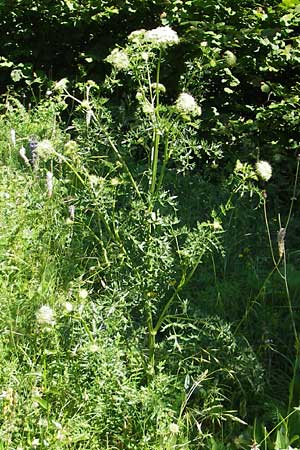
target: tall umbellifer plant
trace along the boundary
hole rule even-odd
[[[178,34],[169,27],[160,27],[149,31],[139,29],[129,35],[127,45],[123,48],[115,48],[107,58],[107,62],[112,66],[112,71],[102,87],[89,82],[84,86],[84,99],[75,98],[68,90],[64,81],[55,85],[60,95],[70,98],[78,104],[79,119],[74,122],[79,130],[78,140],[84,138],[80,145],[88,146],[92,154],[89,163],[87,158],[81,158],[81,163],[69,156],[64,159],[77,176],[82,186],[86,186],[91,213],[88,218],[88,226],[93,229],[101,245],[99,259],[103,261],[102,275],[107,285],[116,286],[126,300],[126,325],[130,320],[141,342],[148,342],[145,354],[145,366],[150,377],[156,370],[159,354],[158,334],[166,320],[174,320],[186,310],[186,304],[179,295],[188,285],[202,261],[206,253],[219,246],[219,237],[222,227],[215,211],[195,221],[196,225],[191,226],[181,212],[177,201],[176,180],[195,167],[195,156],[200,151],[195,132],[200,123],[201,109],[197,101],[187,92],[180,93],[176,101],[169,104],[163,100],[167,89],[161,82],[161,70],[170,48],[179,44]],[[118,107],[112,99],[116,90],[123,98]],[[101,95],[101,89],[112,95],[110,99]],[[124,84],[130,94],[124,96]]]

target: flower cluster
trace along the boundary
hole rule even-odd
[[[55,314],[53,310],[50,306],[46,305],[42,305],[39,309],[36,314],[36,318],[37,322],[40,326],[54,326],[56,322],[55,319]]]
[[[201,109],[197,104],[195,100],[192,95],[185,93],[181,93],[178,98],[175,104],[176,108],[179,112],[184,114],[201,115],[202,110]]]
[[[53,145],[51,141],[46,139],[41,141],[37,144],[36,150],[38,154],[38,155],[41,159],[46,160],[53,158],[55,155],[55,150]]]
[[[119,49],[115,48],[106,59],[106,61],[112,65],[116,70],[120,71],[124,71],[128,70],[130,63],[129,59],[126,53],[123,51]]]
[[[272,168],[270,164],[266,161],[258,161],[255,166],[257,175],[262,179],[262,180],[267,181],[271,178],[272,174]]]
[[[144,35],[144,39],[149,42],[160,47],[161,47],[178,44],[179,42],[179,38],[176,32],[169,27],[170,26],[166,26],[164,27],[160,27],[147,31]]]

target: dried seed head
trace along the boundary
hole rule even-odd
[[[38,142],[36,138],[32,137],[31,137],[28,142],[29,148],[29,153],[30,153],[29,157],[29,161],[31,165],[33,168],[37,165],[38,159],[38,153],[37,148]]]
[[[286,228],[280,228],[280,229],[277,234],[277,238],[279,257],[281,258],[283,257],[285,250],[285,244]]]

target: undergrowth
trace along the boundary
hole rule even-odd
[[[202,169],[202,154],[208,147],[198,141],[196,130],[201,124],[201,109],[197,100],[184,91],[172,105],[163,99],[166,87],[159,82],[169,46],[177,44],[177,34],[167,27],[163,30],[131,34],[127,46],[114,50],[107,59],[113,71],[101,87],[92,82],[78,86],[78,94],[71,93],[66,79],[54,84],[46,99],[30,111],[15,98],[7,97],[2,106],[0,138],[1,143],[0,190],[1,224],[0,256],[1,384],[1,449],[51,448],[56,449],[189,449],[284,448],[298,442],[299,370],[298,320],[295,313],[298,293],[297,268],[299,253],[286,250],[286,237],[292,224],[294,199],[285,221],[283,216],[269,223],[266,191],[271,169],[267,162],[262,162],[267,174],[261,173],[261,166],[238,161],[228,177],[207,177],[208,168]],[[131,86],[120,107],[114,101],[116,92],[125,85]],[[217,160],[221,156],[217,148],[210,148],[211,156]],[[292,198],[297,195],[298,161]],[[66,125],[64,118],[71,103],[72,111]],[[272,245],[278,230],[278,252]]]

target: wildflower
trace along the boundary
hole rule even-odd
[[[36,319],[38,324],[42,326],[54,326],[56,322],[55,319],[55,314],[53,310],[50,306],[46,305],[42,305],[39,309],[36,314]]]
[[[125,72],[129,67],[130,63],[129,59],[127,55],[124,51],[120,50],[116,47],[106,59],[106,61],[110,63],[116,70],[120,71],[124,70]]]
[[[110,182],[112,186],[119,186],[117,185],[121,184],[120,180],[116,177],[115,177],[111,179]]]
[[[56,82],[53,88],[54,91],[56,91],[60,92],[66,89],[67,85],[69,82],[67,78],[62,78],[60,81]]]
[[[178,98],[175,105],[177,110],[181,113],[185,114],[200,115],[201,115],[201,107],[198,106],[193,96],[189,94],[185,93],[181,93]]]
[[[234,53],[229,50],[228,50],[224,52],[224,59],[227,65],[230,66],[234,66],[236,63],[237,59]]]
[[[267,181],[271,178],[272,174],[272,168],[270,164],[266,161],[258,161],[255,166],[257,175],[262,179],[262,180]]]
[[[173,423],[172,422],[169,426],[169,429],[172,434],[178,434],[179,432],[179,426],[177,424]]]
[[[36,149],[37,152],[39,157],[44,160],[47,160],[55,156],[55,151],[52,142],[49,140],[46,139],[41,141],[37,144]]]
[[[148,62],[150,55],[148,52],[142,52],[141,54],[141,58],[146,62]]]
[[[64,307],[67,313],[71,313],[73,310],[73,304],[70,302],[65,302],[65,303]]]
[[[78,149],[78,145],[76,141],[72,140],[69,140],[64,146],[65,153],[68,157],[68,155],[72,156]]]
[[[14,129],[11,129],[10,132],[11,141],[14,147],[16,146],[16,134]]]
[[[139,29],[141,30],[136,30],[132,32],[129,34],[128,39],[130,41],[137,42],[142,41],[145,35],[146,31],[145,29]]]
[[[166,91],[166,89],[164,85],[160,83],[156,83],[156,82],[151,84],[151,88],[156,91],[157,90],[162,93],[165,93]]]
[[[100,347],[95,343],[93,343],[89,345],[88,350],[91,353],[96,353],[100,351]]]
[[[34,438],[31,444],[33,448],[35,448],[40,445],[40,440],[38,438]]]
[[[20,156],[23,160],[25,164],[25,165],[29,166],[30,164],[30,162],[26,155],[26,151],[24,147],[22,146],[20,150],[19,149],[19,154]]]
[[[146,40],[160,47],[162,47],[170,45],[178,44],[179,40],[177,33],[168,26],[164,26],[166,27],[160,27],[150,30],[145,33],[145,40]]]
[[[49,198],[52,197],[53,193],[53,176],[52,172],[48,171],[46,175],[46,180],[48,195]]]
[[[79,292],[79,298],[84,299],[86,299],[87,298],[89,294],[87,290],[85,289],[80,289]]]

